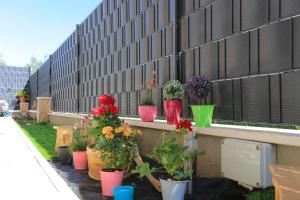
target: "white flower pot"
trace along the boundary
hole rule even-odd
[[[188,181],[174,181],[170,179],[166,180],[160,179],[161,186],[162,192],[163,200],[183,200],[185,195]]]

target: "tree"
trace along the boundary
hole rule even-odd
[[[26,64],[25,66],[30,68],[31,70],[31,74],[35,73],[43,64],[44,62],[44,60],[39,59],[34,56],[32,56],[30,60],[30,63]]]
[[[3,59],[3,54],[0,54],[0,66],[7,66],[7,65],[4,58]]]

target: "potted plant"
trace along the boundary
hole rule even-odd
[[[102,169],[104,164],[101,158],[101,154],[100,150],[96,145],[100,135],[102,135],[102,129],[106,126],[118,127],[121,126],[121,121],[118,117],[118,107],[115,106],[115,100],[112,96],[106,95],[101,95],[98,100],[100,106],[91,110],[91,116],[86,118],[86,123],[89,128],[89,134],[91,143],[87,146],[88,166],[88,173],[89,177],[95,180],[101,180],[99,171]]]
[[[169,124],[174,124],[180,120],[180,116],[182,111],[182,99],[184,96],[184,86],[177,80],[170,80],[172,81],[167,81],[163,86],[164,107],[164,109],[166,116],[168,125]]]
[[[204,128],[206,127],[210,127],[211,125],[213,115],[214,105],[203,105],[205,101],[204,102],[205,99],[208,95],[212,88],[214,84],[203,76],[194,76],[189,80],[185,84],[187,95],[193,99],[199,99],[202,105],[193,105],[191,106],[194,119],[197,128],[198,127]]]
[[[153,71],[153,80],[145,82],[145,83],[141,85],[141,89],[142,95],[141,101],[138,107],[138,110],[141,120],[145,122],[153,122],[157,115],[157,106],[153,103],[152,98],[152,93],[153,89],[157,87],[156,83],[155,82],[155,71]]]
[[[139,130],[133,129],[127,124],[123,124],[119,127],[107,126],[102,129],[102,133],[99,137],[97,147],[101,152],[101,159],[106,161],[104,163],[104,168],[100,171],[102,191],[102,194],[106,196],[113,196],[113,192],[114,188],[122,185],[122,181],[125,174],[129,173],[135,157],[137,153],[137,148],[138,136],[143,133]]]
[[[73,157],[74,167],[76,170],[80,170],[87,169],[87,160],[86,147],[88,144],[89,143],[85,140],[81,138],[80,132],[79,130],[75,130],[73,134],[73,141],[69,147]]]
[[[24,103],[29,96],[29,92],[25,90],[20,90],[16,92],[16,96],[19,97],[20,101],[20,103]]]
[[[170,139],[165,139],[165,134],[163,134],[163,142],[152,150],[149,155],[150,158],[158,162],[163,167],[159,168],[150,168],[149,163],[144,163],[136,167],[131,173],[138,173],[141,177],[150,175],[153,173],[166,173],[160,177],[161,188],[162,192],[163,200],[183,200],[186,190],[189,179],[192,173],[192,169],[185,170],[187,165],[199,154],[196,150],[188,150],[188,147],[182,145],[177,143],[177,137],[180,135],[185,135],[192,131],[191,124],[189,121],[185,120],[183,121],[179,121],[176,125],[176,129],[170,133],[174,136]]]

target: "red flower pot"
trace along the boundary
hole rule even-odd
[[[182,110],[182,100],[178,99],[176,100],[164,100],[164,109],[168,124],[173,124],[177,123],[180,119],[181,114]]]
[[[144,106],[139,106],[138,109],[141,120],[145,122],[153,122],[157,115],[157,106],[152,106],[142,105]]]
[[[24,103],[26,100],[25,96],[20,96],[19,99],[20,99],[20,103]]]
[[[106,196],[113,196],[113,192],[114,188],[122,185],[122,181],[124,176],[124,171],[116,171],[110,172],[104,171],[100,171],[101,183],[102,190],[102,194]]]
[[[74,152],[72,153],[73,157],[74,164],[74,168],[77,170],[87,169],[87,155],[85,151],[80,151],[78,152]]]

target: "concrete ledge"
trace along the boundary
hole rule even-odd
[[[285,129],[265,128],[260,127],[240,126],[229,125],[213,124],[211,128],[197,128],[193,127],[196,132],[201,135],[205,135],[218,137],[225,138],[232,138],[248,140],[268,143],[286,145],[291,146],[300,147],[300,131],[294,130]],[[145,128],[155,129],[165,131],[169,131],[174,129],[176,125],[171,125],[167,124],[165,120],[156,120],[153,122],[143,122],[137,118],[133,118],[121,117],[122,120],[130,125]],[[79,120],[86,116],[85,114],[63,113],[53,112],[48,115],[55,117],[69,118],[70,119]],[[66,125],[71,125],[69,124],[63,124]]]
[[[38,118],[37,117],[37,111],[35,110],[29,110],[29,116],[34,119]]]

